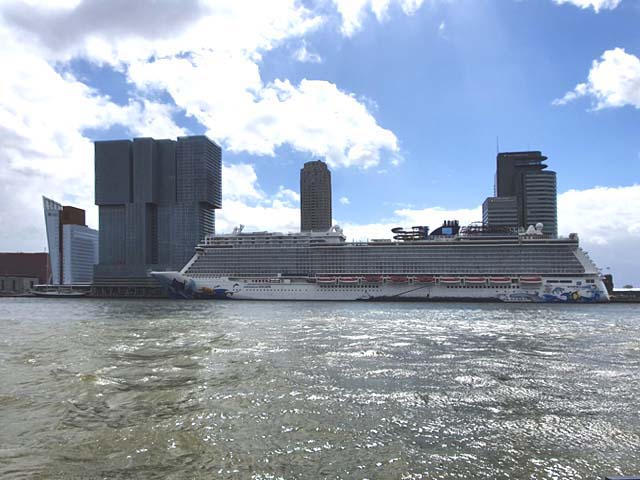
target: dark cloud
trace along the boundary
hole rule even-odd
[[[74,9],[35,7],[15,2],[7,3],[0,7],[0,14],[6,23],[38,38],[43,45],[54,51],[65,51],[71,49],[87,37],[95,35],[108,39],[123,37],[141,37],[149,39],[167,38],[182,31],[207,13],[208,8],[198,0],[84,0]]]

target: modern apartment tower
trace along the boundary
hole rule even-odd
[[[483,203],[483,221],[486,225],[501,226],[526,227],[540,223],[544,225],[544,233],[553,237],[557,237],[557,197],[556,172],[546,170],[548,166],[542,162],[548,159],[538,151],[526,151],[524,152],[506,152],[497,154],[497,166],[495,184],[495,191],[496,197],[490,197]],[[511,224],[514,219],[518,219],[515,224]]]
[[[86,226],[85,221],[85,210],[70,206],[64,206],[46,197],[43,197],[43,205],[51,271],[50,283],[55,285],[88,284],[92,282],[94,265],[98,263],[98,232]]]
[[[301,231],[328,231],[332,226],[332,201],[331,174],[325,162],[319,161],[314,161],[306,162],[300,172]]]
[[[96,282],[107,283],[125,279],[145,279],[151,269],[181,268],[193,254],[195,246],[208,234],[214,234],[216,209],[221,207],[221,148],[205,136],[191,136],[170,140],[157,140],[149,138],[95,142],[95,202],[99,209],[100,261],[96,268]]]

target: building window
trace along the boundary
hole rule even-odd
[[[0,290],[2,290],[2,292],[5,288],[5,281],[3,278],[1,281],[1,286]]]
[[[16,292],[17,290],[16,284],[16,280],[14,278],[13,283],[13,291]]]

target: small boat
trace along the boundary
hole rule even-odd
[[[528,276],[526,277],[520,277],[520,283],[523,284],[538,284],[542,283],[542,278],[533,276],[529,277]]]
[[[317,277],[315,281],[319,284],[335,284],[337,280],[336,277]]]
[[[381,276],[373,276],[369,275],[371,276],[366,276],[363,278],[365,283],[380,283],[383,281],[383,277]]]
[[[89,295],[89,291],[42,291],[32,290],[33,295],[40,297],[53,298],[75,298],[84,297]]]
[[[407,283],[408,281],[408,277],[399,275],[391,275],[393,276],[389,276],[388,278],[391,283]]]
[[[416,278],[415,276],[415,281],[418,283],[435,283],[435,277],[431,276],[417,276]]]
[[[482,284],[486,283],[486,278],[484,277],[465,277],[463,281],[467,284]]]
[[[342,284],[354,284],[359,282],[359,277],[339,277],[338,282]]]
[[[440,277],[439,279],[440,283],[445,284],[459,284],[461,281],[462,280],[458,277]]]

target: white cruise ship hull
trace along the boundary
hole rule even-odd
[[[607,302],[609,298],[606,288],[597,275],[589,275],[570,277],[503,277],[494,281],[490,277],[473,279],[443,277],[424,283],[412,277],[400,282],[385,278],[372,283],[363,278],[328,279],[308,278],[233,278],[227,277],[205,278],[194,278],[186,276],[179,272],[152,272],[153,276],[162,282],[171,297],[189,299],[270,300],[343,301],[367,300],[378,301],[479,301],[535,303],[588,303]]]

